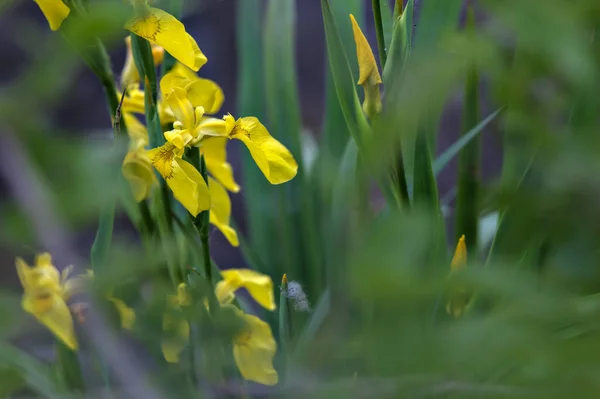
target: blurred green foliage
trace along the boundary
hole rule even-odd
[[[392,4],[381,1],[382,28],[387,50],[383,113],[369,122],[362,112],[355,51],[348,15],[353,13],[364,30],[367,17],[359,0],[322,0],[326,47],[324,121],[313,166],[305,165],[295,55],[295,18],[303,2],[239,0],[237,6],[238,55],[240,59],[238,114],[259,116],[274,136],[288,146],[301,166],[295,181],[280,187],[267,186],[255,165],[245,159],[242,182],[248,228],[240,233],[245,261],[253,268],[271,276],[277,289],[283,273],[303,286],[311,305],[311,312],[297,312],[282,295],[285,311],[259,315],[270,323],[277,340],[280,331],[287,335],[280,352],[282,384],[272,390],[242,383],[229,352],[236,319],[227,314],[212,324],[201,299],[212,292],[203,277],[201,244],[192,225],[172,223],[161,227],[173,239],[147,243],[117,229],[94,286],[115,332],[122,334],[116,312],[103,299],[109,291],[136,310],[136,327],[123,335],[149,366],[144,377],[168,396],[243,396],[427,398],[595,398],[600,390],[600,206],[600,7],[598,1],[516,0],[472,2],[476,18],[468,30],[461,23],[461,0],[422,0],[413,16],[412,0],[399,21],[393,21]],[[114,177],[122,159],[121,147],[110,142],[111,133],[68,135],[56,130],[45,111],[50,103],[67,97],[70,78],[83,64],[76,52],[99,37],[108,47],[121,39],[124,16],[121,1],[89,1],[96,11],[89,24],[69,26],[70,43],[25,24],[15,42],[28,52],[29,66],[3,88],[0,100],[0,127],[18,139],[36,176],[48,190],[56,217],[76,235],[96,222],[101,206],[118,202],[118,215],[133,214],[128,186]],[[13,347],[22,329],[16,291],[7,285],[0,303],[2,346],[0,350],[0,395],[19,391],[47,397],[61,397],[64,388],[51,368],[37,359],[26,340]],[[160,354],[165,297],[174,291],[168,274],[174,270],[190,284],[192,296],[199,300],[182,315],[193,327],[190,341],[178,366],[167,365]],[[23,255],[38,247],[39,237],[21,204],[8,195],[0,208],[0,243]],[[448,150],[438,147],[441,114],[457,92],[464,100],[462,138]],[[480,139],[495,122],[501,134],[503,163],[500,175],[482,182]],[[457,170],[457,213],[443,216],[437,184],[438,173],[458,156],[462,157]],[[121,389],[98,377],[103,366],[93,360],[95,350],[84,343],[80,360],[90,389]],[[466,233],[469,246],[468,267],[448,277],[455,238]],[[451,293],[465,289],[473,295],[465,314],[456,320],[445,313],[445,304]],[[477,238],[479,227],[491,212],[499,213],[491,246]],[[408,201],[402,202],[398,176],[408,182]],[[242,295],[238,304],[247,311],[255,310],[254,304]],[[10,170],[16,180],[28,178],[21,170]]]

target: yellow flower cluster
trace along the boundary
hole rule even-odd
[[[93,276],[90,272],[75,277],[71,277],[73,266],[66,267],[61,274],[53,264],[51,254],[43,253],[35,257],[34,266],[30,266],[21,258],[16,258],[16,267],[24,292],[22,303],[23,309],[34,316],[38,321],[46,327],[69,348],[76,350],[78,345],[74,330],[74,326],[72,313],[76,314],[78,309],[85,307],[83,303],[74,303],[70,306],[66,303],[75,295],[81,293]],[[108,294],[106,299],[114,305],[120,316],[123,328],[131,329],[135,315],[132,309],[128,308],[123,301]]]
[[[267,385],[275,385],[278,381],[278,374],[273,365],[273,359],[276,353],[277,345],[269,325],[254,315],[246,314],[232,304],[235,299],[235,291],[241,288],[245,288],[257,303],[271,311],[276,309],[272,279],[267,276],[249,269],[231,269],[222,271],[223,279],[215,286],[215,293],[222,309],[231,311],[240,322],[240,327],[233,335],[233,356],[237,366],[244,379]],[[162,342],[162,350],[165,360],[171,363],[177,363],[181,352],[185,347],[189,339],[190,328],[188,322],[182,317],[176,317],[180,309],[191,305],[192,301],[186,284],[182,283],[178,287],[177,294],[169,296],[168,301],[170,308],[163,318],[163,329],[166,335]]]
[[[144,114],[144,93],[139,87],[140,75],[135,66],[130,39],[125,40],[128,48],[126,61],[121,76],[121,85],[128,91],[122,107],[122,116],[127,127],[130,140],[129,150],[122,165],[122,173],[129,182],[135,199],[139,202],[149,197],[157,183],[156,170],[165,181],[175,197],[194,217],[202,211],[209,211],[209,222],[217,227],[234,247],[239,245],[236,231],[230,226],[231,204],[228,191],[235,193],[240,192],[240,186],[235,182],[231,165],[227,162],[226,149],[228,139],[238,139],[244,143],[258,166],[270,183],[277,184],[287,182],[296,175],[298,166],[289,150],[271,136],[263,124],[255,117],[246,117],[235,120],[229,113],[219,119],[211,116],[219,112],[224,100],[223,90],[214,82],[200,77],[195,73],[208,61],[195,41],[186,31],[184,25],[173,16],[162,10],[148,6],[147,1],[131,0],[134,9],[133,16],[124,26],[129,31],[151,42],[155,65],[161,64],[165,50],[179,62],[160,80],[159,120],[171,130],[164,132],[166,143],[158,148],[149,148],[148,130],[134,114]],[[59,29],[64,20],[69,16],[70,10],[62,0],[36,0],[53,30]],[[198,151],[203,155],[210,178],[206,182],[198,169],[183,157],[191,151]]]

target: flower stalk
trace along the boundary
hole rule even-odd
[[[380,0],[372,0],[372,7],[374,19],[376,34],[379,56],[382,70],[385,66],[387,58],[383,28],[383,24],[382,20],[381,11]]]

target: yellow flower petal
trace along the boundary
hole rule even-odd
[[[141,149],[147,145],[148,145],[149,141],[148,133],[146,127],[132,114],[128,112],[123,112],[122,117],[127,127],[128,135],[130,139],[130,151],[133,151]]]
[[[221,272],[224,281],[229,283],[222,287],[222,291],[217,293],[217,297],[228,297],[229,291],[233,292],[240,288],[246,288],[251,296],[264,308],[272,311],[276,309],[272,279],[268,276],[250,269],[228,269]]]
[[[351,19],[359,67],[359,73],[360,75],[357,84],[361,85],[365,84],[369,79],[372,84],[378,84],[382,83],[381,77],[379,73],[376,61],[371,48],[366,38],[360,28],[353,15],[349,14]]]
[[[219,111],[224,101],[224,95],[220,86],[212,80],[199,78],[187,86],[187,95],[194,107],[202,106],[207,114],[214,114]]]
[[[215,290],[215,294],[218,300],[221,305],[226,305],[232,303],[235,298],[234,292],[240,287],[236,284],[232,284],[232,282],[226,280],[222,280],[216,283]]]
[[[465,237],[466,236],[462,235],[459,240],[451,264],[451,270],[458,270],[462,268],[466,265],[467,261],[467,251],[465,241]]]
[[[171,143],[167,143],[161,147],[149,150],[147,154],[152,164],[164,178],[175,197],[193,216],[197,216],[198,212],[210,209],[210,197],[208,188],[200,173],[189,163],[180,158],[175,152],[176,148]]]
[[[135,320],[135,312],[132,308],[128,307],[126,303],[120,299],[109,295],[108,300],[114,304],[116,309],[119,314],[120,319],[122,328],[128,330],[132,330]]]
[[[181,351],[185,348],[189,340],[190,329],[187,321],[170,313],[165,313],[163,317],[163,329],[164,335],[161,341],[161,347],[163,355],[166,361],[170,363],[178,363]]]
[[[245,323],[245,328],[234,337],[233,353],[236,364],[244,379],[267,385],[275,385],[278,381],[278,376],[277,372],[273,367],[273,359],[276,353],[277,347],[269,325],[255,316],[247,314],[240,313]]]
[[[186,90],[188,98],[194,107],[202,106],[208,114],[213,114],[218,112],[224,100],[224,95],[222,90],[218,84],[210,80],[198,77],[192,70],[180,63],[176,63],[172,69],[160,80],[161,94],[165,97],[176,87]]]
[[[38,5],[48,22],[51,30],[55,31],[59,29],[63,21],[66,19],[70,12],[70,9],[65,4],[62,0],[34,0]]]
[[[187,97],[186,90],[175,86],[165,98],[165,101],[172,111],[176,119],[182,123],[185,129],[193,130],[195,125],[195,110],[188,98]]]
[[[231,202],[228,194],[224,187],[213,178],[209,177],[209,189],[211,201],[210,216],[210,223],[216,226],[228,240],[231,245],[235,247],[239,246],[239,241],[236,231],[229,225],[231,213]]]
[[[123,102],[121,110],[123,114],[129,113],[144,114],[145,112],[145,108],[144,91],[140,90],[138,85],[131,85],[127,87],[127,92]]]
[[[30,277],[31,273],[31,269],[27,263],[21,258],[17,256],[16,261],[16,267],[17,271],[21,284],[26,292],[31,286],[31,279]]]
[[[39,311],[40,307],[39,300],[31,295],[25,295],[22,303],[24,310],[32,314],[40,323],[44,325],[58,338],[73,350],[77,350],[77,342],[74,330],[72,317],[69,309],[64,300],[58,294],[52,294],[50,297],[42,299],[46,302],[43,307],[45,311]]]
[[[372,118],[381,111],[382,107],[381,97],[379,87],[382,81],[371,47],[352,14],[350,14],[355,42],[360,74],[358,84],[363,86],[364,90],[364,95],[363,110],[368,117]]]
[[[202,141],[201,149],[203,153],[208,172],[229,191],[236,193],[240,191],[240,186],[236,183],[234,179],[232,166],[226,161],[226,150],[227,138],[223,137],[211,137]]]
[[[147,7],[142,14],[135,17],[127,22],[125,28],[137,35],[144,38],[149,41],[164,48],[168,53],[185,65],[195,71],[198,71],[201,66],[205,64],[207,60],[195,41],[186,31],[184,25],[172,15],[162,10],[151,7]]]
[[[289,181],[297,174],[298,166],[292,155],[288,149],[270,135],[266,128],[260,122],[256,117],[245,117],[237,120],[229,137],[241,140],[246,146],[250,152],[252,157],[269,182],[272,184],[280,184]]]
[[[156,180],[155,174],[152,168],[151,162],[143,148],[138,151],[128,152],[123,162],[122,168],[122,172],[124,176],[129,183],[136,201],[140,202],[149,197]]]

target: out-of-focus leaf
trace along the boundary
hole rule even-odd
[[[479,211],[480,207],[479,200],[479,186],[481,182],[481,144],[477,135],[463,150],[459,156],[458,177],[458,195],[456,204],[455,231],[455,239],[456,243],[464,234],[468,252],[476,253],[477,248]],[[466,134],[467,130],[477,125],[480,118],[479,103],[479,81],[477,68],[474,64],[467,73],[465,85],[462,126],[462,135]],[[475,35],[475,17],[473,8],[469,6],[466,31],[470,35]]]
[[[43,397],[53,398],[57,399],[63,397],[58,386],[55,384],[54,375],[51,368],[47,366],[33,357],[18,349],[6,344],[0,344],[0,365],[9,370],[16,370],[27,386]]]
[[[459,16],[463,1],[461,0],[430,0],[422,2],[416,27],[414,47],[416,51],[421,52],[435,51],[440,41],[447,34],[457,29]]]

